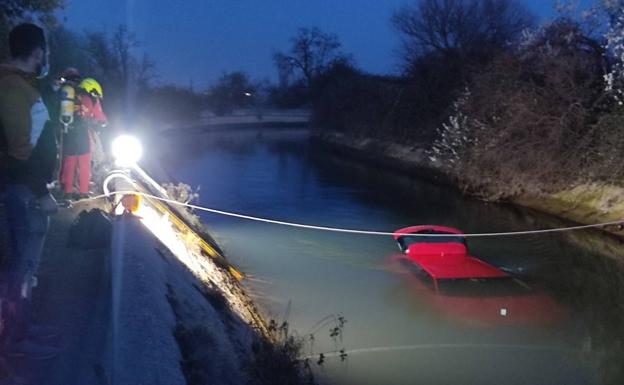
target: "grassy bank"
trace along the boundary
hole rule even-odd
[[[339,155],[400,172],[413,177],[423,178],[438,183],[449,185],[461,189],[456,177],[448,171],[448,167],[438,162],[431,161],[425,149],[415,146],[358,137],[323,130],[314,132],[312,137],[316,144]],[[590,184],[578,184],[570,188],[549,192],[532,189],[504,199],[503,201],[529,208],[567,220],[583,224],[594,224],[624,219],[624,186],[605,183],[594,183]],[[582,237],[575,236],[572,240],[617,259],[622,259],[624,248],[620,239],[601,239],[599,243],[593,243]],[[624,238],[624,231],[612,226],[603,230]],[[491,184],[497,181],[486,181]],[[463,190],[467,195],[470,191]]]

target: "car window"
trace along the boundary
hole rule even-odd
[[[461,243],[467,246],[466,238],[452,233],[429,230],[424,231],[418,233],[420,234],[449,234],[449,236],[439,237],[427,237],[407,236],[403,236],[399,237],[398,242],[402,250],[407,250],[410,245],[417,243]]]

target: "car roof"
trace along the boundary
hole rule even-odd
[[[463,235],[464,233],[460,230],[455,228],[443,226],[433,225],[420,225],[418,226],[412,226],[397,230],[393,235],[396,240],[400,239],[399,238],[408,234],[429,233],[453,234],[454,235]]]

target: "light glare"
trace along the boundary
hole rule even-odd
[[[112,154],[117,165],[123,167],[128,167],[137,163],[140,159],[143,152],[141,144],[135,137],[127,135],[123,135],[116,138],[112,143]]]

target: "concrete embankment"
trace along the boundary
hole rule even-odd
[[[151,198],[146,198],[136,216],[118,216],[113,219],[113,233],[111,243],[111,270],[112,279],[110,356],[112,383],[127,384],[256,384],[261,385],[277,383],[299,384],[302,379],[297,356],[285,352],[282,348],[294,343],[277,339],[229,267],[219,264],[215,255],[209,256],[201,245],[199,231],[175,223],[170,216],[177,215],[172,211],[162,212]]]
[[[248,382],[247,370],[253,363],[252,346],[262,328],[243,294],[229,277],[206,258],[196,258],[192,253],[184,254],[186,259],[174,254],[147,231],[137,218],[116,218],[114,222],[113,244],[111,341],[112,365],[111,370],[113,383],[128,384],[180,384],[193,383],[240,384]]]
[[[592,224],[624,220],[624,186],[594,183],[594,184],[575,185],[567,189],[552,193],[528,192],[509,198],[508,202],[561,218],[583,224]],[[368,138],[358,138],[335,132],[315,131],[311,137],[319,144],[337,154],[400,172],[415,177],[423,178],[436,182],[458,187],[457,181],[440,166],[430,161],[425,149],[417,146],[380,141]],[[621,238],[609,237],[601,237],[599,242],[592,241],[591,237],[575,234],[568,234],[571,240],[586,248],[601,252],[614,258],[624,261],[624,247]],[[624,232],[615,226],[603,229],[612,234],[624,237]]]
[[[27,358],[7,358],[11,373],[2,373],[5,381],[17,381],[21,384],[55,385],[114,384],[270,384],[276,378],[288,377],[288,383],[298,384],[298,363],[281,354],[264,321],[238,281],[198,249],[196,239],[178,231],[162,215],[148,223],[145,217],[117,216],[106,222],[107,230],[91,227],[89,223],[79,223],[80,231],[71,231],[81,213],[92,209],[110,212],[111,206],[103,201],[79,203],[53,216],[38,272],[39,285],[34,291],[34,317],[38,323],[54,326],[59,329],[60,335],[44,342],[59,349],[58,357],[47,361],[34,361]],[[264,364],[270,361],[286,363],[279,368]]]

